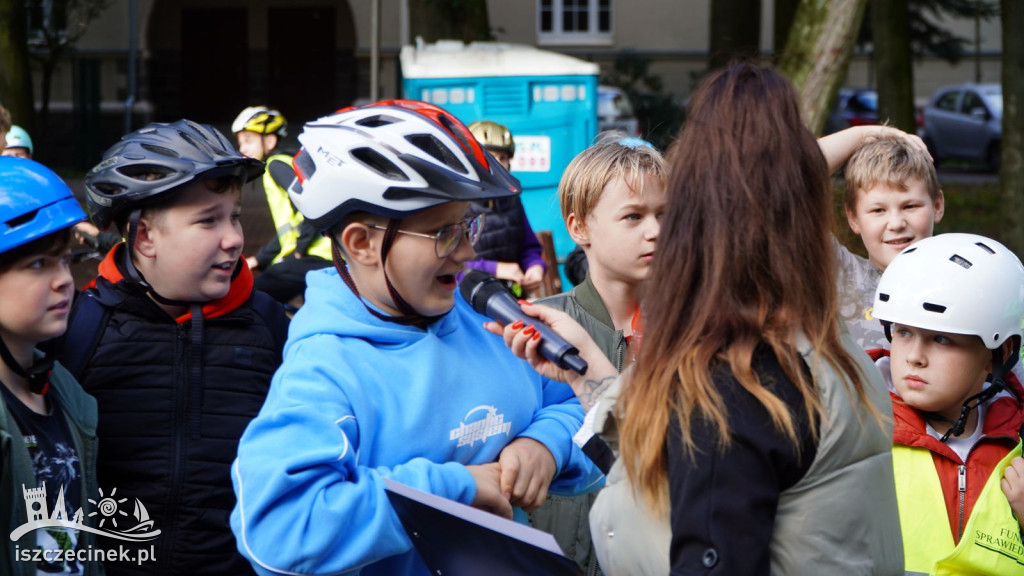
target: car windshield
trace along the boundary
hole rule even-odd
[[[988,104],[991,106],[993,114],[1001,117],[1003,110],[1003,100],[1001,88],[993,88],[982,91]]]
[[[848,105],[852,110],[859,111],[871,111],[873,112],[878,110],[878,97],[876,92],[872,91],[865,91],[854,94],[851,98]]]
[[[598,105],[598,115],[602,117],[630,117],[634,116],[634,112],[628,98],[622,93],[618,91],[605,91],[603,90],[599,92]]]

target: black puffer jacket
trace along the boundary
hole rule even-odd
[[[525,214],[521,201],[517,196],[492,200],[485,203],[471,203],[466,218],[472,218],[479,214],[484,214],[484,223],[481,235],[474,247],[476,258],[504,262],[520,262],[522,258]]]
[[[105,563],[108,575],[147,574],[174,575],[253,574],[250,564],[237,553],[235,540],[229,526],[229,515],[235,502],[229,471],[243,430],[260,409],[280,360],[288,322],[280,305],[257,301],[270,298],[252,290],[252,275],[242,263],[228,296],[204,308],[201,335],[202,370],[198,380],[192,368],[195,336],[192,319],[172,319],[135,284],[123,281],[112,254],[103,264],[91,295],[108,308],[105,326],[92,355],[79,374],[79,382],[98,401],[100,448],[97,469],[100,486],[108,496],[116,487],[115,499],[128,498],[122,506],[130,515],[135,499],[144,505],[161,535],[139,546],[154,551],[156,560],[138,565],[121,561]],[[124,542],[100,538],[100,547],[131,546]],[[129,515],[118,524],[134,525],[136,520]]]

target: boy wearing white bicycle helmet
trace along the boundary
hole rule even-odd
[[[479,233],[479,219],[464,220],[469,202],[515,195],[520,191],[506,170],[488,156],[466,127],[446,111],[419,101],[387,101],[356,109],[348,109],[307,124],[299,138],[303,148],[294,160],[298,178],[289,193],[303,215],[330,236],[335,267],[309,273],[305,304],[293,318],[283,364],[276,374],[267,401],[242,438],[233,472],[238,502],[231,518],[240,549],[261,574],[302,574],[429,575],[387,499],[383,478],[454,500],[512,517],[514,505],[533,510],[542,503],[549,488],[566,493],[585,491],[601,479],[571,438],[584,415],[570,388],[540,376],[482,327],[487,320],[456,295],[456,277],[474,255],[472,245]]]
[[[1024,574],[1024,547],[1021,543],[1021,530],[1024,525],[1024,462],[1021,458],[1021,435],[1024,424],[1024,389],[1011,371],[1019,356],[1024,315],[1024,268],[1014,254],[995,240],[970,234],[944,234],[919,241],[894,258],[880,279],[873,310],[891,340],[890,357],[876,351],[877,363],[889,383],[894,405],[894,464],[907,574]]]

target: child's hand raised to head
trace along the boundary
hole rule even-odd
[[[498,279],[513,282],[522,285],[523,279],[523,272],[520,266],[513,262],[497,262],[494,276]]]
[[[931,156],[924,141],[918,135],[907,133],[893,127],[881,125],[863,125],[848,128],[823,137],[818,139],[819,146],[826,159],[830,173],[835,171],[841,166],[864,144],[882,136],[891,135],[903,138],[913,147],[923,152],[931,159]]]
[[[549,485],[557,471],[557,466],[551,453],[543,444],[530,438],[519,437],[507,445],[500,453],[498,463],[500,467],[501,478],[500,483],[502,494],[514,505],[529,511],[539,508],[546,499]]]
[[[476,484],[476,494],[473,501],[472,506],[512,520],[513,515],[512,506],[507,498],[503,495],[501,487],[501,478],[502,474],[499,462],[480,465],[470,465],[466,467],[473,476]]]
[[[1024,458],[1016,457],[1011,461],[1009,466],[1005,469],[1001,485],[1003,491],[1006,496],[1011,508],[1022,528],[1024,531]]]
[[[530,267],[524,273],[520,282],[521,285],[525,290],[530,291],[534,290],[540,287],[544,277],[544,267],[538,264]]]

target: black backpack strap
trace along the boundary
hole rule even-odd
[[[253,291],[250,304],[254,312],[263,319],[271,333],[277,350],[283,354],[283,348],[287,339],[289,319],[282,304],[263,292]]]
[[[81,372],[93,355],[106,326],[109,316],[109,309],[100,302],[92,289],[82,293],[75,300],[68,323],[68,328],[63,339],[63,349],[60,353],[59,361],[76,379],[80,378]]]

